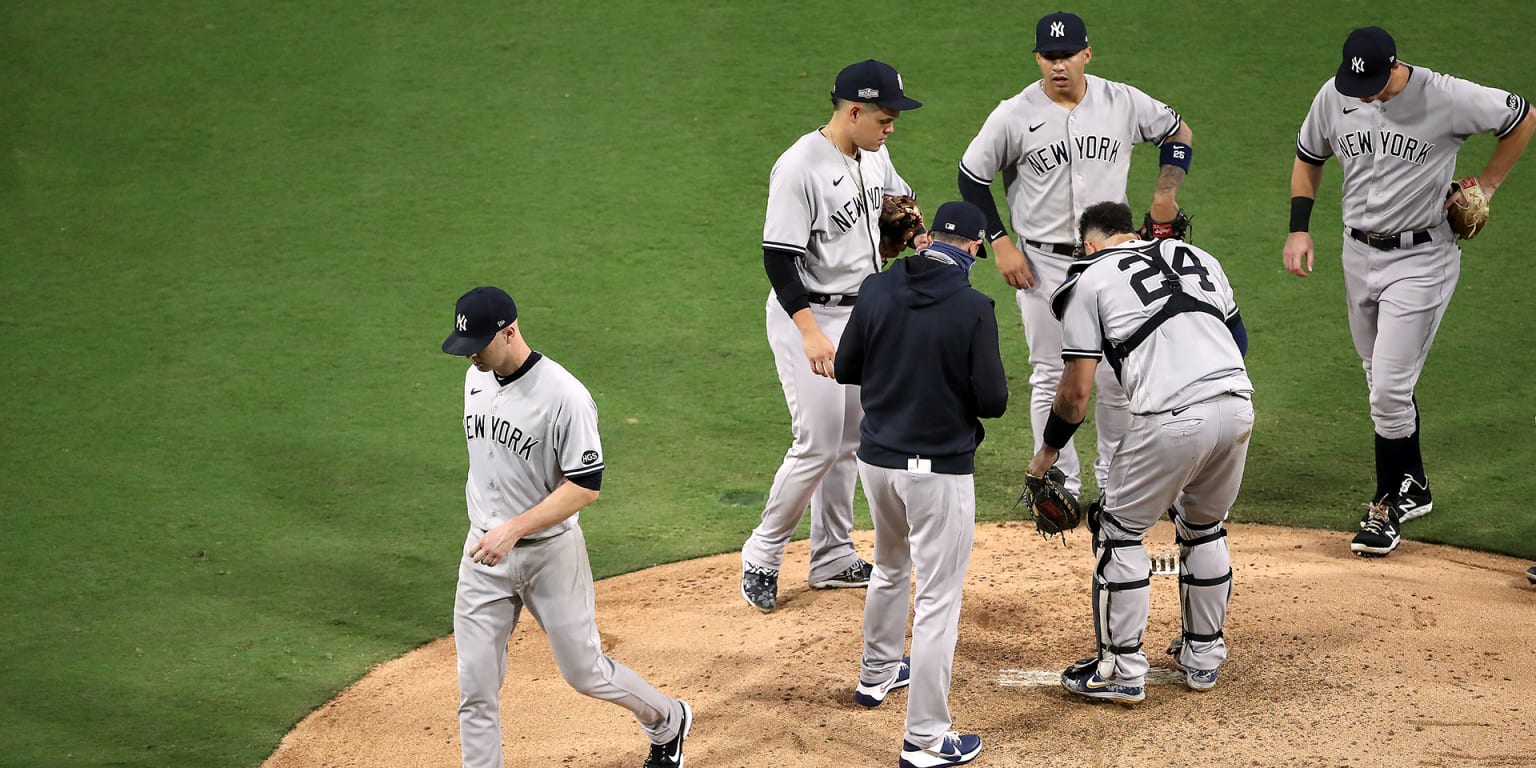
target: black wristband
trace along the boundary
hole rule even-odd
[[[1073,436],[1082,422],[1072,423],[1061,417],[1053,408],[1049,415],[1043,431],[1042,440],[1044,444],[1059,452]]]
[[[1289,231],[1293,233],[1309,231],[1310,216],[1316,199],[1302,196],[1292,196],[1291,201],[1290,222]]]

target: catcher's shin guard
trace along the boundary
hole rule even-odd
[[[1220,522],[1201,527],[1192,526],[1181,517],[1175,517],[1176,539],[1180,553],[1179,583],[1184,648],[1187,654],[1180,663],[1199,669],[1215,669],[1226,656],[1223,628],[1230,600],[1232,576],[1226,531]]]
[[[1098,674],[1105,679],[1114,679],[1119,655],[1140,654],[1149,610],[1151,565],[1150,558],[1140,540],[1128,539],[1110,539],[1106,537],[1099,540],[1098,555],[1093,586],[1095,627],[1099,654]],[[1145,673],[1144,662],[1130,665],[1137,676]]]

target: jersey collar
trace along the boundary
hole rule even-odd
[[[532,351],[529,356],[521,366],[509,376],[504,377],[499,374],[494,374],[499,385],[503,387],[517,380],[527,373],[542,357],[541,353],[536,351]]]

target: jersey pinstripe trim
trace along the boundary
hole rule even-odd
[[[983,178],[967,168],[962,161],[959,165],[960,171],[973,181],[984,186],[990,186],[993,180],[989,178]]]
[[[1173,136],[1183,124],[1181,115],[1170,107],[1169,110],[1172,114],[1174,118],[1174,122],[1171,128],[1161,137],[1152,141],[1153,144],[1159,146]]]
[[[583,477],[598,472],[604,471],[604,463],[599,463],[591,466],[584,466],[574,470],[567,470],[562,468],[561,472],[567,479]]]
[[[1064,348],[1061,355],[1064,360],[1069,359],[1102,359],[1102,350],[1092,350],[1072,349]]]
[[[1326,164],[1327,156],[1312,152],[1302,145],[1298,137],[1297,144],[1297,157],[1304,162],[1314,165],[1320,166]]]
[[[806,246],[780,242],[764,241],[762,244],[762,248],[771,250],[787,252],[800,256],[806,255],[808,251]]]
[[[1517,94],[1510,93],[1509,98],[1516,100],[1516,105],[1511,116],[1510,120],[1505,126],[1495,133],[1496,137],[1501,139],[1511,132],[1527,117],[1529,110],[1529,104],[1525,99]]]

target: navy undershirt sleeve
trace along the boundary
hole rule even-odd
[[[795,262],[799,256],[792,252],[763,247],[764,268],[778,300],[786,313],[792,316],[798,311],[809,307],[807,292],[797,270]]]

